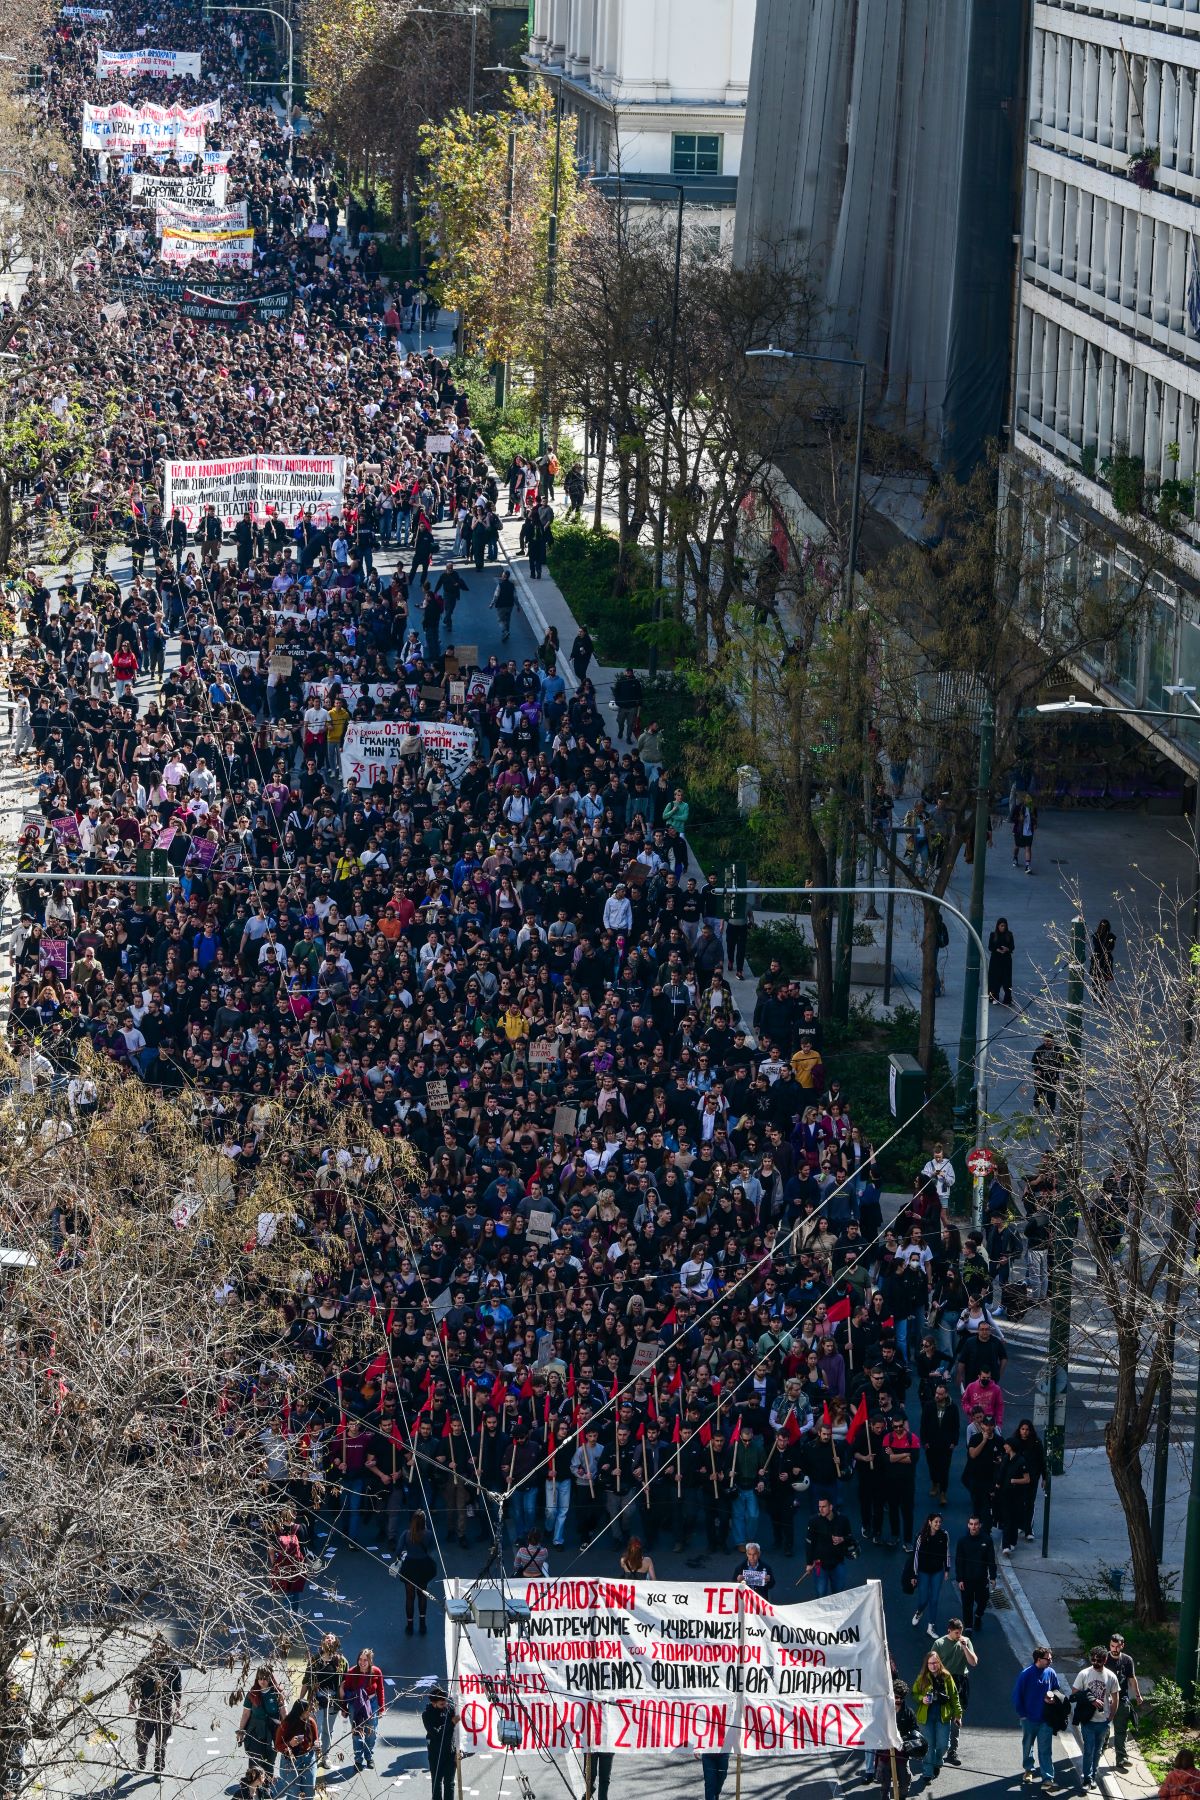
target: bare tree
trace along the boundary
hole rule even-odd
[[[1137,907],[1116,900],[1113,915],[1120,950],[1111,982],[1094,966],[1080,1016],[1066,985],[1073,947],[1065,934],[1029,1009],[1029,1022],[1067,1047],[1081,1027],[1082,1055],[1067,1054],[1058,1111],[1047,1124],[1026,1117],[1009,1130],[1015,1145],[1036,1146],[1035,1181],[1055,1215],[1054,1256],[1074,1258],[1072,1350],[1086,1348],[1112,1367],[1116,1382],[1111,1413],[1105,1424],[1105,1448],[1129,1535],[1136,1618],[1146,1625],[1166,1618],[1165,1594],[1154,1549],[1142,1462],[1179,1321],[1196,1318],[1196,1210],[1200,1195],[1195,1126],[1200,1098],[1200,1042],[1195,1031],[1200,977],[1191,940],[1190,899],[1184,908],[1164,893]],[[1000,1062],[1014,1077],[1028,1076],[1019,1055],[1000,1044]]]
[[[286,1468],[318,1378],[285,1340],[285,1303],[344,1251],[335,1233],[315,1244],[305,1216],[319,1144],[357,1170],[375,1166],[381,1205],[392,1193],[387,1154],[354,1110],[326,1116],[309,1089],[295,1110],[265,1102],[236,1143],[201,1095],[171,1098],[117,1074],[86,1067],[63,1100],[38,1086],[39,1052],[21,1054],[0,1148],[0,1239],[6,1252],[1,1350],[6,1410],[5,1478],[0,1491],[0,1552],[6,1573],[0,1603],[0,1720],[12,1784],[52,1784],[53,1771],[93,1759],[92,1741],[139,1652],[161,1629],[184,1665],[205,1665],[266,1634],[282,1643],[293,1629],[272,1588],[266,1530],[286,1497]]]

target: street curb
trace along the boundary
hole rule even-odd
[[[1002,1585],[1015,1611],[1030,1634],[1030,1645],[1051,1643],[1049,1635],[1040,1623],[1017,1573],[1009,1562],[1001,1562],[999,1571]],[[1158,1785],[1144,1762],[1134,1740],[1130,1739],[1127,1744],[1134,1765],[1131,1775],[1131,1786],[1136,1783],[1135,1792],[1154,1793]],[[1102,1763],[1099,1773],[1099,1785],[1106,1800],[1130,1800],[1114,1769]],[[1073,1726],[1057,1735],[1070,1741],[1081,1751],[1081,1739]],[[1011,1635],[1008,1641],[1016,1647]]]

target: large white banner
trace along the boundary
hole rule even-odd
[[[208,235],[233,231],[244,232],[247,227],[247,201],[242,201],[224,208],[195,207],[160,198],[156,203],[156,229],[160,236],[167,230]]]
[[[524,1734],[519,1755],[542,1751],[644,1753],[741,1751],[746,1756],[793,1755],[899,1747],[879,1582],[801,1605],[774,1606],[748,1586],[675,1581],[642,1583],[581,1577],[509,1582],[509,1591],[529,1602],[531,1623],[509,1637],[446,1623],[447,1662],[460,1715],[459,1746],[464,1752],[500,1750],[499,1720],[516,1719]],[[446,1594],[458,1597],[481,1584],[447,1578]]]
[[[160,200],[168,200],[177,204],[198,209],[217,209],[225,205],[228,176],[224,173],[168,176],[137,172],[131,176],[131,200],[157,205]]]
[[[381,774],[389,776],[404,759],[401,755],[401,745],[411,733],[411,721],[376,721],[372,722],[352,722],[347,726],[342,746],[341,767],[343,781],[355,778],[360,789],[370,787]],[[475,749],[476,735],[472,727],[451,723],[420,721],[417,725],[423,752],[432,754],[443,764],[450,779],[457,783],[465,773]]]
[[[178,266],[185,266],[197,262],[220,268],[248,270],[253,266],[254,233],[251,229],[220,231],[195,231],[164,228],[161,234],[160,256],[164,262]]]
[[[199,78],[201,70],[200,52],[167,51],[153,46],[123,51],[98,50],[96,73],[100,77],[151,75],[169,79],[178,77]]]
[[[202,461],[168,461],[165,465],[164,490],[164,516],[168,518],[175,507],[189,530],[194,530],[206,506],[213,505],[227,528],[233,528],[248,507],[257,519],[278,515],[289,524],[311,507],[315,518],[322,523],[341,511],[345,477],[345,457],[263,455],[222,460]]]
[[[120,101],[104,107],[84,103],[82,131],[82,148],[117,153],[143,151],[191,154],[202,153],[205,147],[205,125],[219,118],[220,101],[213,101],[194,107],[142,105],[136,108]]]
[[[65,5],[60,8],[62,17],[79,19],[90,22],[99,22],[111,20],[112,14],[110,9],[89,7],[80,5]]]

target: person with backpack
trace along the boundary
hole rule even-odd
[[[360,1772],[364,1766],[373,1770],[378,1718],[387,1704],[382,1671],[375,1665],[373,1649],[365,1648],[359,1652],[354,1665],[342,1676],[341,1697],[351,1728],[355,1767]]]
[[[348,1667],[347,1660],[341,1652],[340,1638],[328,1631],[322,1638],[315,1654],[311,1657],[305,1679],[305,1691],[311,1703],[315,1706],[319,1733],[319,1760],[321,1766],[327,1766],[332,1740],[333,1719],[341,1710],[340,1694],[342,1681]]]
[[[285,1697],[277,1678],[268,1666],[258,1667],[253,1684],[246,1694],[235,1740],[244,1747],[251,1766],[261,1769],[267,1781],[272,1783],[275,1773],[276,1733],[286,1714]]]
[[[517,599],[515,584],[510,570],[505,569],[498,582],[491,604],[492,609],[496,610],[501,627],[502,641],[507,641],[510,634],[512,617]]]
[[[147,1655],[135,1669],[130,1688],[129,1710],[136,1718],[135,1733],[138,1769],[145,1769],[149,1744],[154,1743],[154,1772],[161,1776],[164,1770],[166,1745],[170,1737],[173,1725],[181,1716],[182,1675],[179,1664],[171,1654],[165,1639],[157,1637]]]

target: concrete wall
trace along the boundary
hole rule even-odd
[[[933,460],[964,466],[1003,423],[1011,331],[1016,166],[1020,152],[1018,105],[1023,83],[1025,6],[1015,0],[758,0],[734,253],[749,258],[757,247],[795,239],[809,260],[827,313],[829,342],[868,360],[885,420],[922,443]]]

